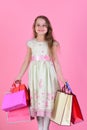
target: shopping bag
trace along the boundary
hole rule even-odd
[[[71,118],[72,104],[72,94],[68,94],[64,92],[60,91],[57,91],[57,92],[54,103],[54,107],[52,113],[51,120],[60,125],[65,125],[69,126],[71,123]]]
[[[2,110],[6,111],[10,111],[13,110],[27,106],[26,98],[25,91],[26,90],[20,90],[22,91],[19,91],[15,93],[9,93],[5,95],[3,101],[2,106]]]
[[[80,107],[80,106],[77,99],[76,95],[72,93],[72,90],[70,85],[67,81],[66,84],[66,86],[68,89],[73,95],[72,104],[72,108],[71,121],[73,124],[80,122],[84,120],[83,117]]]
[[[76,95],[73,94],[73,99],[72,106],[72,110],[71,121],[73,124],[83,121],[83,118],[81,110],[77,99]]]
[[[7,112],[6,115],[7,113],[7,122],[9,123],[13,123],[19,122],[23,121],[21,122],[26,121],[30,121],[31,120],[29,107],[27,105],[26,107],[15,110]]]
[[[22,82],[17,82],[19,83],[13,83],[11,88],[10,91],[11,92],[13,93],[21,90],[25,90],[26,98],[28,104],[30,99],[30,94],[28,89],[27,89],[26,85],[21,83]]]

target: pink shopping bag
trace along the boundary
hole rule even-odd
[[[26,91],[22,90],[14,93],[9,93],[5,95],[3,101],[2,106],[2,110],[6,111],[10,111],[21,108],[27,106],[26,97],[25,92]]]
[[[7,122],[9,123],[13,123],[20,122],[23,121],[21,122],[26,121],[30,121],[31,120],[29,107],[27,105],[26,107],[15,110],[7,112]]]

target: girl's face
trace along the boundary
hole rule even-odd
[[[47,32],[48,31],[46,21],[44,19],[40,18],[39,17],[36,21],[35,28],[35,30],[37,34],[37,36],[40,35],[45,35]]]

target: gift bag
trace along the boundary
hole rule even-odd
[[[26,98],[25,91],[26,90],[20,90],[22,91],[19,91],[15,93],[9,93],[5,95],[3,101],[2,106],[2,110],[6,111],[10,111],[13,110],[27,106]]]
[[[18,91],[25,90],[26,98],[28,105],[30,102],[29,103],[30,99],[30,92],[27,88],[25,84],[23,84],[20,82],[16,83],[13,83],[11,89],[9,90],[13,93],[17,92]]]
[[[71,121],[73,124],[83,121],[83,117],[81,111],[77,98],[75,94],[73,94],[72,107]],[[72,90],[71,87],[67,81],[66,83],[66,87],[69,88],[67,89],[71,91],[72,94]]]
[[[7,122],[9,123],[13,123],[20,122],[23,121],[21,122],[26,121],[30,121],[31,120],[29,107],[27,105],[26,107],[15,110],[7,112]]]
[[[71,121],[73,124],[83,121],[83,118],[80,107],[76,96],[73,94],[73,98],[72,109]]]
[[[65,125],[69,126],[71,121],[71,117],[72,103],[72,96],[73,95],[69,94],[59,91],[58,90],[55,98],[54,105],[54,106],[51,118],[51,120],[60,125]]]

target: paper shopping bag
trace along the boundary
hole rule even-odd
[[[81,110],[76,96],[74,94],[73,97],[72,110],[71,121],[73,124],[83,121],[83,118]]]
[[[26,97],[25,92],[26,91],[22,90],[20,91],[19,91],[15,93],[9,93],[5,95],[3,101],[2,106],[2,110],[6,111],[10,111],[13,110],[27,106]]]
[[[7,122],[9,123],[13,123],[19,122],[23,121],[21,122],[26,121],[30,121],[31,120],[29,107],[28,106],[26,107],[15,110],[7,112]]]
[[[54,106],[51,118],[51,120],[60,125],[65,125],[69,126],[71,121],[71,117],[72,103],[72,95],[71,94],[67,94],[63,92],[59,91],[58,90],[55,98],[54,105]]]
[[[29,91],[26,86],[27,85],[23,84],[21,82],[19,83],[13,83],[10,91],[13,93],[17,92],[18,91],[25,90],[26,98],[26,99],[29,104],[30,99],[30,95]]]

